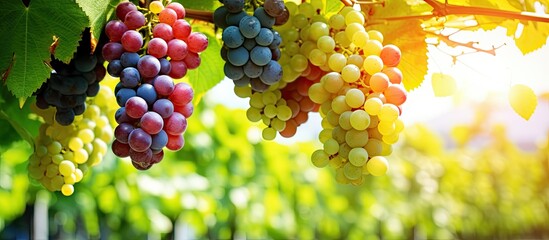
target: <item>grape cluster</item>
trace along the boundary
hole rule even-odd
[[[187,126],[187,118],[191,116],[194,108],[192,104],[194,93],[192,88],[187,84],[182,82],[175,84],[173,79],[178,79],[184,77],[189,69],[195,69],[200,65],[201,61],[199,54],[208,47],[208,39],[204,34],[192,31],[190,24],[184,18],[186,14],[183,5],[174,2],[165,6],[159,1],[154,1],[150,3],[148,11],[143,15],[132,2],[121,2],[116,9],[116,16],[121,20],[113,20],[107,23],[105,31],[110,40],[102,49],[103,58],[108,61],[107,72],[114,77],[119,77],[120,81],[115,89],[116,100],[120,108],[115,115],[116,120],[119,124],[114,131],[115,139],[112,145],[113,152],[119,157],[130,157],[134,166],[138,169],[145,170],[162,160],[164,155],[163,148],[175,151],[181,149],[184,144],[183,134]],[[150,39],[146,43],[143,39]]]
[[[221,56],[226,62],[224,66],[224,72],[227,77],[233,80],[236,86],[250,86],[256,92],[264,92],[272,85],[280,81],[282,77],[282,66],[277,62],[280,57],[280,51],[279,46],[282,40],[278,32],[272,29],[276,21],[275,17],[282,16],[285,9],[283,0],[266,0],[263,6],[256,8],[252,16],[248,15],[244,10],[244,0],[222,0],[224,5],[216,9],[213,16],[215,25],[223,29],[222,38],[224,44],[221,50]]]
[[[106,114],[110,111],[108,103],[114,101],[114,95],[109,88],[101,86],[96,97],[87,99],[87,107],[82,115],[77,116],[71,124],[67,125],[62,125],[56,121],[56,110],[52,108],[46,109],[40,109],[37,105],[32,105],[33,112],[42,117],[44,123],[40,126],[39,135],[35,141],[35,152],[30,156],[28,168],[30,177],[37,180],[50,191],[60,191],[66,196],[72,195],[74,191],[74,184],[80,182],[88,169],[100,163],[107,152],[108,148],[107,144],[113,139],[112,129],[109,119]]]
[[[383,36],[380,32],[372,30],[367,32],[364,28],[365,19],[362,12],[346,7],[338,14],[332,16],[329,21],[330,31],[334,37],[328,36],[319,38],[317,42],[318,47],[325,44],[321,42],[329,42],[339,47],[326,54],[326,61],[320,62],[312,61],[313,52],[308,53],[312,64],[331,71],[320,78],[320,82],[310,85],[309,94],[312,101],[321,105],[320,112],[323,117],[322,124],[323,129],[319,135],[319,139],[323,144],[323,148],[314,152],[312,156],[312,163],[318,167],[330,165],[336,169],[336,180],[341,183],[361,184],[363,180],[363,175],[370,174],[376,176],[384,175],[388,168],[388,163],[385,157],[392,152],[392,145],[398,141],[399,134],[404,128],[403,122],[398,118],[402,111],[400,106],[406,101],[406,92],[401,84],[402,74],[397,67],[400,61],[401,53],[397,46],[391,45],[382,46]]]
[[[70,125],[74,121],[75,117],[84,113],[86,107],[85,102],[87,97],[91,97],[96,96],[99,90],[99,83],[105,76],[106,70],[101,59],[94,54],[90,54],[91,50],[90,35],[89,28],[83,34],[83,38],[73,58],[68,65],[56,59],[52,59],[50,63],[53,68],[52,72],[47,80],[36,93],[36,105],[41,109],[46,109],[51,106],[56,107],[55,119],[58,123],[64,126]]]

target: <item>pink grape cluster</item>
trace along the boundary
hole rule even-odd
[[[199,54],[208,47],[208,39],[203,33],[193,32],[189,23],[183,19],[186,14],[185,8],[180,3],[171,3],[164,7],[160,1],[153,1],[149,6],[148,12],[143,15],[132,2],[121,2],[116,9],[116,15],[119,20],[112,20],[107,23],[105,30],[110,42],[104,45],[102,52],[104,59],[109,62],[106,70],[111,76],[121,78],[115,90],[117,102],[120,107],[116,113],[115,118],[119,124],[114,131],[115,139],[112,145],[112,150],[117,157],[130,157],[134,166],[138,169],[145,170],[162,160],[164,155],[163,147],[176,152],[184,146],[183,134],[187,126],[187,118],[192,115],[194,108],[192,104],[194,93],[190,85],[182,83],[175,84],[173,79],[178,79],[184,77],[189,69],[195,69],[200,65],[201,61]],[[152,32],[152,36],[147,35]]]

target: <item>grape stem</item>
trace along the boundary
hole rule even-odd
[[[186,11],[186,17],[192,18],[197,20],[201,20],[207,22],[214,23],[213,20],[213,12],[209,11],[198,10],[192,9],[185,9]]]

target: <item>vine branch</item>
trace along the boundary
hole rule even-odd
[[[213,18],[213,12],[209,11],[198,10],[192,9],[186,9],[186,17],[192,18],[198,20],[206,21],[207,22],[214,23]]]
[[[531,12],[517,12],[505,10],[496,9],[479,7],[471,6],[462,6],[444,3],[441,3],[435,0],[423,0],[433,8],[433,14],[438,17],[450,15],[479,15],[500,17],[507,18],[511,18],[521,20],[533,21],[542,22],[549,22],[549,14],[539,14]]]

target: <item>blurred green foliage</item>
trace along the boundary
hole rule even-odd
[[[260,140],[260,129],[248,122],[244,110],[234,110],[221,106],[209,107],[203,100],[189,121],[189,127],[185,135],[186,145],[182,151],[167,153],[163,162],[144,172],[136,171],[127,160],[108,155],[98,168],[92,168],[82,183],[77,184],[73,197],[65,197],[58,193],[49,193],[49,223],[51,236],[75,238],[84,232],[86,237],[112,239],[141,239],[151,235],[166,238],[183,235],[192,238],[226,239],[241,236],[252,239],[314,239],[388,239],[419,238],[437,239],[472,238],[549,238],[549,148],[546,142],[537,152],[524,152],[512,144],[505,136],[503,127],[490,128],[492,140],[486,147],[475,150],[466,144],[454,149],[445,149],[443,140],[426,126],[420,125],[409,126],[390,159],[391,169],[386,177],[368,177],[362,186],[345,186],[336,184],[333,169],[316,169],[310,162],[309,157],[315,147],[313,142],[284,145]],[[10,206],[0,208],[0,230],[24,213],[27,204],[32,205],[42,188],[36,182],[29,182],[26,169],[26,159],[32,151],[26,142],[20,141],[0,148],[0,206]]]

